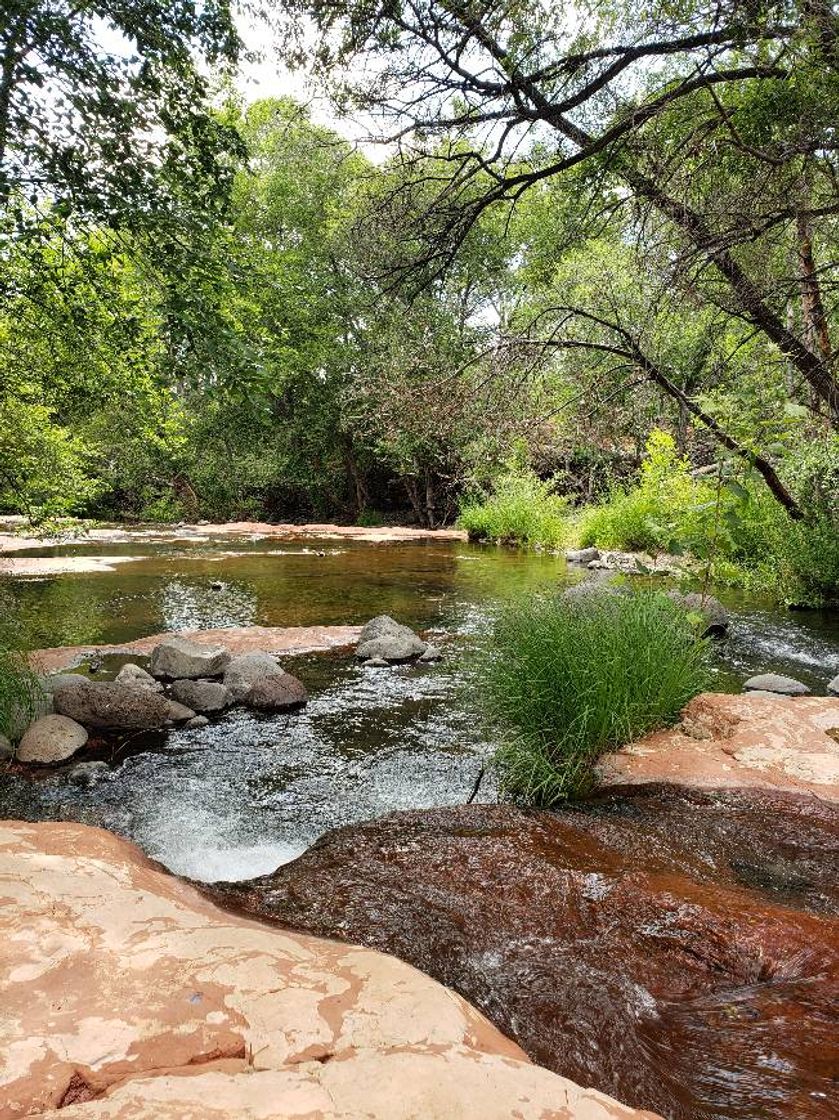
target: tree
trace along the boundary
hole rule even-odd
[[[339,102],[391,120],[411,186],[421,181],[434,195],[418,212],[390,275],[419,275],[421,284],[450,265],[479,216],[498,204],[514,206],[539,184],[577,169],[589,187],[586,210],[593,222],[615,206],[634,205],[637,225],[655,224],[681,262],[683,276],[715,304],[765,337],[809,392],[808,406],[839,424],[839,391],[823,296],[835,287],[835,266],[821,262],[812,248],[830,240],[839,204],[834,123],[839,102],[839,22],[832,8],[821,0],[759,6],[738,3],[676,5],[664,0],[642,9],[628,2],[594,4],[582,21],[578,10],[535,1],[417,0],[396,4],[364,0],[299,1],[295,11],[312,17],[320,31],[316,64],[334,82]],[[797,244],[798,268],[778,283],[778,264],[791,244]],[[786,314],[792,285],[803,299],[799,318]],[[449,163],[446,174],[438,172],[441,157]]]

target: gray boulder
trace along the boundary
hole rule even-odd
[[[839,674],[828,683],[827,687],[827,691],[829,694],[839,696]]]
[[[701,636],[722,637],[728,632],[730,619],[728,611],[720,601],[714,597],[696,592],[684,593],[674,590],[667,593],[672,600],[688,612],[701,615],[707,624]]]
[[[210,721],[205,715],[197,715],[186,722],[185,727],[188,729],[199,729],[209,725]]]
[[[223,684],[216,682],[204,680],[178,680],[172,685],[171,694],[175,700],[199,713],[220,711],[229,706],[232,701],[231,694]]]
[[[88,734],[84,727],[71,718],[60,714],[48,714],[35,721],[28,729],[21,739],[17,752],[18,761],[28,763],[54,763],[63,761],[76,753],[84,747],[88,739]]]
[[[266,677],[282,675],[283,671],[277,660],[268,653],[258,651],[233,657],[224,672],[223,683],[234,701],[241,701],[256,683]]]
[[[587,564],[600,559],[600,549],[593,547],[588,547],[582,549],[566,551],[565,557],[568,562],[574,563]]]
[[[399,623],[388,615],[382,615],[373,619],[363,627],[356,650],[356,657],[363,661],[374,659],[382,659],[390,663],[405,662],[421,656],[427,650],[427,643],[422,640],[410,628]]]
[[[423,653],[417,660],[421,663],[432,663],[441,661],[443,657],[442,652],[436,647],[429,644]]]
[[[161,692],[164,686],[149,673],[141,667],[133,663],[126,663],[119,671],[115,678],[115,682],[137,688],[145,689],[156,692]]]
[[[169,724],[186,723],[196,716],[196,712],[191,708],[175,700],[170,699],[166,701],[167,705],[167,718],[165,722]]]
[[[79,674],[69,673],[58,673],[47,677],[40,678],[40,684],[45,693],[53,694],[59,688],[63,687],[90,683],[88,677]]]
[[[809,694],[811,690],[804,684],[792,678],[777,674],[768,673],[755,676],[746,681],[743,686],[744,693],[758,691],[790,696],[805,695]]]
[[[229,652],[222,647],[210,647],[178,635],[173,635],[165,640],[152,651],[150,662],[150,671],[155,678],[184,679],[194,679],[221,676],[231,660]]]
[[[94,682],[86,681],[79,685],[68,685],[57,688],[53,694],[55,709],[60,714],[69,717],[87,728],[118,730],[147,730],[163,726],[170,717],[169,710],[170,702],[164,696],[147,690],[113,682]]]
[[[284,673],[267,676],[255,682],[244,698],[244,705],[262,711],[281,712],[299,709],[307,704],[308,696],[305,685],[290,673]]]

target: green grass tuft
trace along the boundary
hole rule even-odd
[[[488,715],[504,737],[495,759],[503,794],[544,807],[588,793],[596,783],[595,766],[600,754],[675,721],[686,702],[709,685],[709,644],[699,638],[687,614],[662,593],[645,591],[634,594],[593,593],[575,598],[548,596],[512,603],[496,621],[491,645],[478,666],[479,687]]]
[[[568,510],[566,501],[554,493],[553,483],[540,480],[534,473],[527,471],[510,471],[497,480],[492,494],[483,499],[464,503],[457,523],[474,540],[485,540],[534,548],[559,549],[569,539]]]
[[[29,667],[24,656],[18,652],[0,648],[0,733],[15,741],[31,720],[35,714],[38,703],[42,696],[42,690],[37,677]]]

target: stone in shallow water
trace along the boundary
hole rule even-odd
[[[278,712],[291,711],[305,706],[308,701],[308,693],[302,682],[291,674],[284,672],[280,675],[267,676],[255,682],[243,699],[243,703],[247,706],[261,711]]]
[[[72,719],[60,714],[48,714],[35,721],[24,734],[18,747],[17,754],[18,761],[29,763],[54,763],[66,760],[84,747],[88,739],[88,734],[84,727]]]
[[[746,692],[755,691],[772,692],[789,696],[806,695],[810,693],[810,689],[801,682],[789,677],[772,673],[767,673],[754,676],[745,682],[742,689]]]
[[[356,650],[356,657],[363,661],[379,659],[395,663],[405,662],[421,656],[429,646],[408,627],[401,624],[388,615],[382,615],[371,620],[362,628]]]
[[[221,711],[232,703],[232,696],[226,687],[221,683],[210,681],[179,680],[174,682],[171,691],[173,698],[180,703],[200,713]]]
[[[269,676],[281,675],[284,671],[274,657],[266,652],[257,651],[233,657],[224,671],[223,683],[235,701],[241,701],[257,681]]]
[[[464,1000],[392,956],[257,925],[219,910],[188,885],[160,872],[131,845],[103,831],[77,825],[4,823],[0,829],[0,877],[10,885],[4,909],[3,998],[5,1060],[0,1067],[0,1117],[60,1112],[63,1120],[303,1120],[510,1120],[657,1120],[534,1065]]]
[[[68,716],[87,728],[110,730],[148,730],[163,726],[170,717],[170,702],[163,696],[148,690],[111,682],[92,682],[82,680],[81,685],[67,684],[55,689],[53,699],[56,711],[60,714]]]
[[[221,646],[209,647],[179,635],[173,635],[162,642],[151,652],[150,667],[152,675],[159,678],[182,679],[194,679],[219,676],[224,672],[231,659],[229,652]]]

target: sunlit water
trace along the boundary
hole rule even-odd
[[[311,703],[302,713],[270,718],[235,709],[205,729],[174,731],[103,752],[111,767],[106,777],[88,790],[69,784],[66,769],[36,776],[8,773],[0,777],[0,815],[38,819],[72,819],[105,826],[139,841],[148,854],[178,873],[209,881],[252,877],[293,858],[330,828],[369,819],[395,809],[460,804],[469,798],[492,747],[475,715],[463,663],[472,647],[483,639],[497,604],[518,592],[562,586],[585,577],[560,558],[449,542],[378,544],[327,540],[302,543],[266,538],[156,542],[139,535],[134,542],[111,546],[80,544],[28,553],[137,557],[111,571],[3,580],[27,643],[35,647],[116,643],[163,630],[252,625],[284,626],[358,624],[383,611],[436,635],[447,654],[442,664],[377,670],[360,668],[344,653],[286,659],[286,664],[310,689]],[[718,688],[735,689],[753,672],[771,669],[798,677],[819,692],[839,668],[839,619],[827,614],[782,612],[757,602],[724,596],[735,615],[730,639],[717,647]],[[476,799],[493,799],[491,778],[483,777]]]

